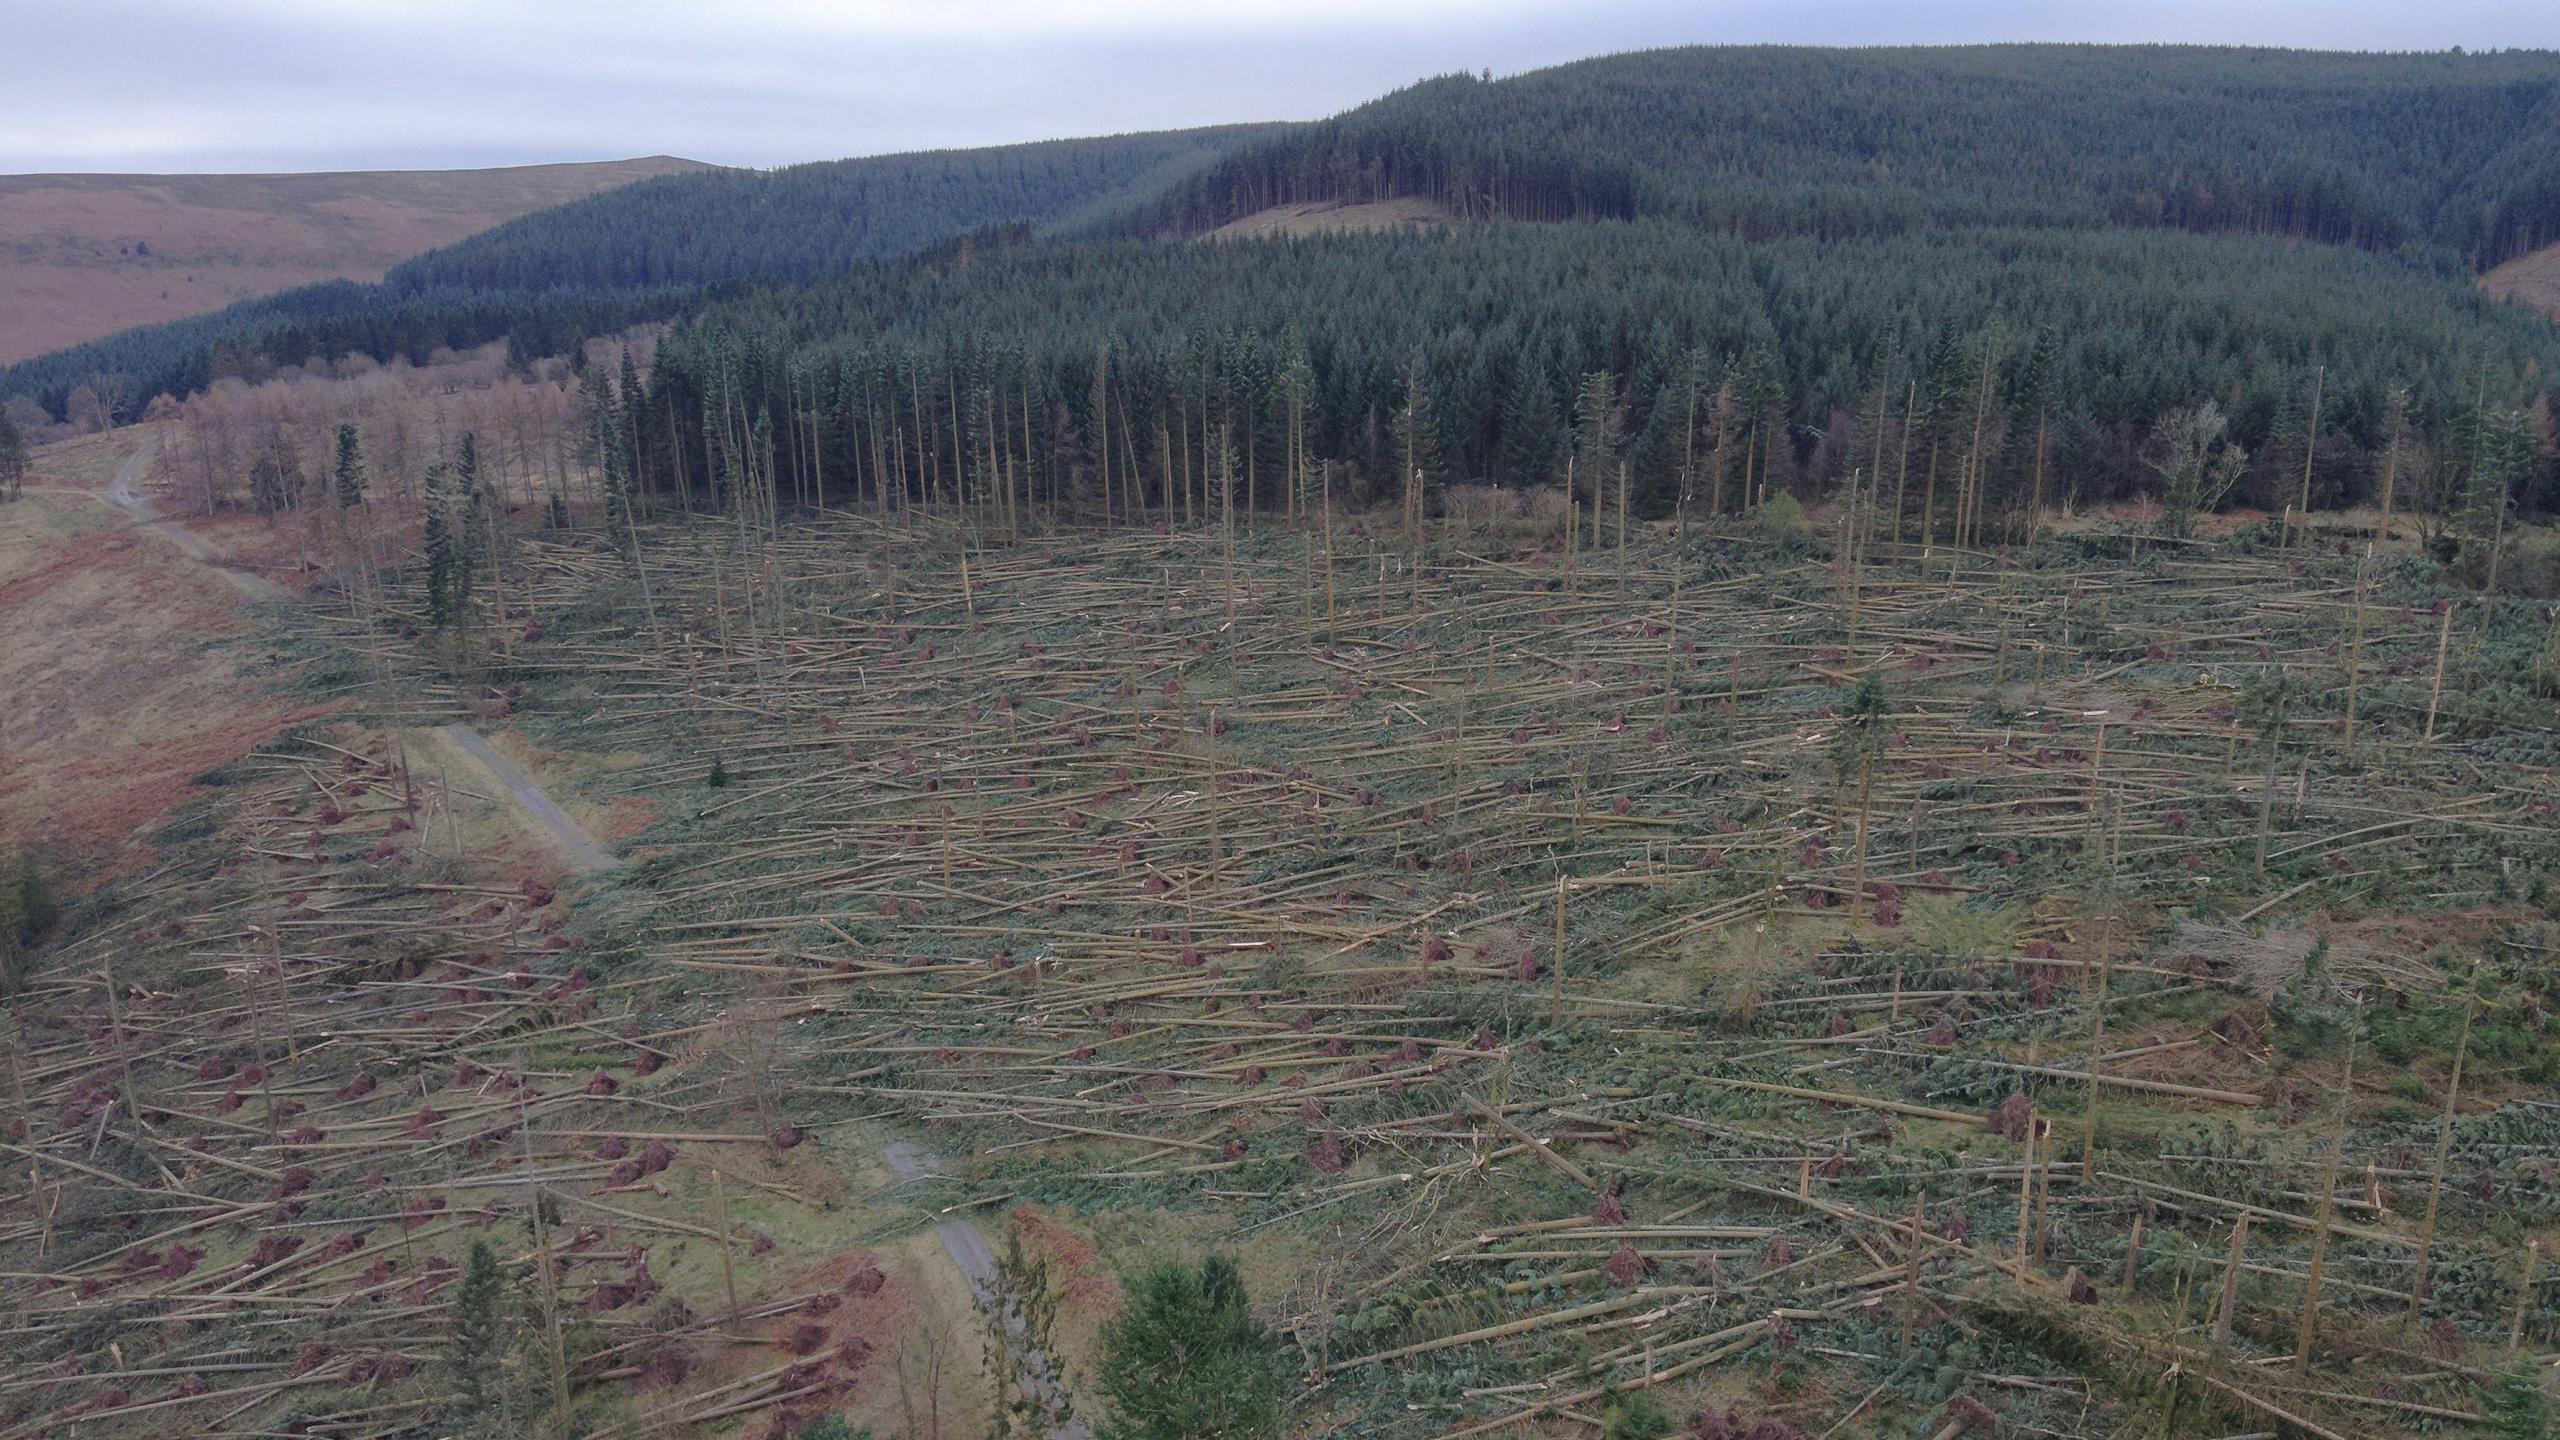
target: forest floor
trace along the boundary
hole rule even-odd
[[[548,1332],[578,1393],[562,1434],[788,1434],[826,1410],[917,1438],[987,1433],[1007,1347],[1044,1347],[1086,1421],[1116,1272],[1159,1255],[1231,1250],[1302,1375],[1303,1433],[1577,1435],[1650,1397],[1679,1425],[1861,1440],[1970,1427],[2062,1436],[2462,1431],[2499,1369],[2560,1346],[2560,1114],[2552,996],[2560,714],[2532,685],[2547,618],[2526,601],[2481,601],[2404,551],[2366,567],[2246,524],[2204,546],[2165,546],[2098,519],[2008,556],[1738,524],[1580,541],[1435,530],[1423,542],[1348,516],[1332,531],[1035,533],[1007,546],[949,520],[825,520],[746,546],[729,526],[652,527],[634,561],[578,531],[510,536],[503,645],[428,644],[414,577],[306,612],[294,681],[352,708],[222,768],[154,878],[87,899],[18,1001],[36,1185],[7,1193],[0,1270],[45,1277],[13,1337],[0,1440],[85,1413],[83,1432],[392,1434],[455,1403],[444,1324],[466,1246],[491,1239],[516,1283],[491,1404],[545,1411]],[[504,745],[625,861],[573,882],[549,852],[489,844],[464,808],[503,799],[403,738],[505,707]],[[952,1256],[963,1224],[974,1264],[1060,1300],[1041,1335],[989,1331]]]

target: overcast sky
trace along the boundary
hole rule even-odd
[[[1687,43],[1921,43],[2007,40],[2192,41],[2357,49],[2560,47],[2560,4],[2528,0],[1626,0],[791,0],[88,0],[0,6],[0,171],[212,171],[474,166],[666,153],[757,167],[851,155],[1248,120],[1318,118],[1423,76],[1462,69],[1506,73],[1619,49]]]

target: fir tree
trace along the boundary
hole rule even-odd
[[[20,498],[28,461],[24,435],[4,407],[0,409],[0,502],[14,501]]]
[[[1102,1440],[1251,1440],[1280,1434],[1284,1374],[1277,1342],[1249,1314],[1244,1286],[1232,1260],[1213,1255],[1196,1266],[1173,1260],[1155,1265],[1124,1281],[1125,1310],[1105,1331],[1101,1387],[1112,1414],[1098,1432]]]
[[[341,508],[352,508],[362,503],[365,497],[366,470],[357,427],[351,423],[341,423],[336,428],[336,444],[333,477],[336,499]]]
[[[455,546],[447,516],[446,469],[442,464],[429,466],[422,485],[422,547],[426,561],[426,611],[431,626],[441,629],[450,623],[457,611],[455,589],[457,580]]]
[[[2547,1440],[2560,1433],[2560,1406],[2555,1406],[2548,1388],[2530,1364],[2515,1364],[2500,1373],[2484,1392],[2482,1410],[2486,1433],[2496,1440]]]
[[[1552,389],[1542,368],[1525,354],[1513,363],[1511,382],[1501,409],[1498,473],[1503,483],[1520,486],[1553,484],[1558,467],[1557,448],[1563,429]]]
[[[449,1321],[450,1361],[457,1385],[472,1408],[485,1404],[500,1386],[502,1360],[504,1279],[493,1247],[482,1239],[471,1245],[462,1278],[453,1298]]]

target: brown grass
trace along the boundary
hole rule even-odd
[[[230,587],[204,568],[182,562],[166,541],[140,533],[92,495],[30,489],[0,526],[0,653],[0,692],[16,697],[7,716],[9,764],[0,769],[0,833],[52,849],[60,872],[109,871],[142,855],[142,834],[194,791],[194,777],[246,752],[317,709],[266,696],[241,670],[251,623]]]
[[[2553,245],[2509,260],[2481,277],[2482,288],[2494,296],[2515,301],[2556,319],[2560,319],[2560,245]]]
[[[1400,197],[1388,200],[1359,203],[1322,201],[1280,206],[1247,215],[1207,233],[1212,238],[1260,238],[1342,232],[1365,232],[1441,226],[1458,218],[1448,208],[1432,200],[1416,197]]]
[[[527,213],[659,174],[709,167],[670,156],[618,161],[449,171],[360,172],[295,175],[44,175],[0,177],[0,365],[135,326],[204,313],[242,299],[331,278],[376,279],[393,264]]]

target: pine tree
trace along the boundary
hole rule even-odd
[[[1278,1344],[1250,1314],[1241,1277],[1231,1259],[1212,1255],[1196,1266],[1171,1260],[1142,1271],[1124,1281],[1125,1309],[1106,1329],[1100,1388],[1112,1413],[1098,1431],[1101,1440],[1249,1440],[1280,1434],[1285,1377]]]
[[[341,509],[352,508],[361,504],[365,497],[366,470],[357,427],[351,423],[341,423],[336,428],[336,449],[333,475],[336,498]]]
[[[648,490],[638,466],[647,398],[631,348],[627,346],[622,349],[616,396],[616,446],[623,459],[623,472],[636,504]]]

